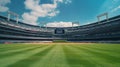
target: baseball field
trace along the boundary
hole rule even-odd
[[[120,67],[120,44],[114,44],[90,43],[19,43],[17,44],[0,44],[0,67]]]

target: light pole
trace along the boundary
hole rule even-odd
[[[100,15],[97,16],[98,20],[98,22],[100,22],[100,18],[103,16],[105,16],[107,21],[109,20],[108,13],[106,13],[108,12],[104,13]]]
[[[19,15],[13,12],[9,11],[8,12],[8,21],[10,21],[11,14],[12,15],[16,17],[16,21],[18,24],[19,19]]]

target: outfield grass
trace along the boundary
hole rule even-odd
[[[31,44],[27,43],[29,44],[10,44],[4,45],[0,44],[0,67],[120,67],[120,44],[103,44],[85,43],[64,43],[60,44],[60,43],[40,44]]]

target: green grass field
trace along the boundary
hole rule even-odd
[[[86,43],[53,43],[48,44],[41,43],[43,44],[8,44],[6,45],[0,44],[0,67],[120,67],[120,44],[104,44]]]

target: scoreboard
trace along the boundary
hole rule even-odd
[[[62,28],[56,28],[54,33],[57,34],[64,34],[65,32],[66,31]]]

